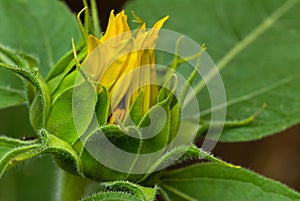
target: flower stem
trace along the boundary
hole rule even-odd
[[[81,199],[85,191],[85,190],[89,183],[88,179],[73,175],[69,173],[62,170],[59,170],[57,182],[57,190],[56,199],[54,200],[61,201],[77,201]]]

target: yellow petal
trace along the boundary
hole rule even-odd
[[[157,91],[156,80],[156,76],[155,61],[154,50],[145,50],[143,53],[141,60],[141,65],[144,66],[141,73],[141,85],[146,85],[142,87],[142,88],[144,96],[143,97],[143,114],[145,114],[152,106],[156,104],[156,100],[158,92]]]
[[[137,41],[140,41],[146,31],[146,25],[144,22],[140,27],[139,29],[135,30],[135,36]]]
[[[143,61],[146,63],[148,63],[148,65],[145,65],[145,63],[143,69],[142,67],[141,70],[141,84],[143,92],[143,108],[142,113],[144,114],[149,110],[150,106],[150,99],[152,95],[151,92],[151,85],[149,85],[151,81],[150,75],[151,77],[150,68],[149,59],[147,56],[143,55]]]
[[[89,35],[88,38],[88,54],[89,56],[91,52],[99,45],[100,45],[99,39],[92,35]]]
[[[169,16],[167,16],[163,18],[157,22],[155,24],[153,27],[155,29],[160,29],[167,20],[168,20]]]
[[[112,105],[116,105],[120,103],[123,98],[125,97],[125,106],[127,110],[129,105],[128,103],[128,99],[129,100],[128,94],[132,94],[133,92],[132,90],[134,86],[133,83],[134,82],[140,77],[140,74],[136,75],[136,71],[131,71],[135,68],[140,66],[139,61],[140,61],[138,52],[136,51],[130,53],[120,75],[119,79],[116,82],[112,88],[111,91],[114,95],[113,99],[112,100]]]
[[[116,35],[116,24],[115,19],[116,19],[114,14],[114,10],[112,10],[110,14],[110,15],[107,27],[105,34],[101,37],[100,41],[101,43]]]
[[[116,31],[117,29],[116,35],[121,34],[125,32],[126,32],[130,31],[129,24],[128,26],[127,19],[127,14],[126,16],[124,11],[125,10],[121,11],[118,15],[117,13],[116,20]]]
[[[155,48],[156,41],[158,37],[158,32],[159,34],[160,29],[169,17],[170,16],[167,16],[165,17],[160,20],[154,25],[152,29],[150,29],[147,33],[147,37],[145,39],[144,44],[144,48],[153,49]]]
[[[128,68],[128,61],[131,55],[127,53],[132,50],[133,46],[133,42],[130,38],[130,40],[126,40],[118,43],[118,46],[114,48],[111,49],[115,50],[110,54],[104,54],[104,55],[107,59],[105,66],[101,66],[104,70],[101,76],[100,77],[100,83],[109,89],[114,85],[119,78],[122,72],[127,68]],[[108,43],[114,43],[114,40],[109,40]],[[105,42],[103,45],[107,45]]]

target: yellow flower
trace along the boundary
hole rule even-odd
[[[122,121],[124,118],[126,113],[141,91],[143,92],[142,101],[142,114],[144,114],[156,103],[157,93],[157,86],[151,85],[145,85],[145,83],[155,83],[156,76],[155,65],[155,49],[154,51],[159,30],[168,18],[168,16],[163,18],[156,23],[153,27],[154,28],[147,31],[145,22],[143,23],[137,31],[131,32],[127,20],[127,16],[124,11],[123,11],[114,16],[114,11],[111,11],[107,28],[105,34],[99,39],[92,35],[88,35],[88,53],[87,62],[92,55],[93,70],[88,73],[93,73],[96,79],[100,84],[108,89],[111,101],[111,105],[116,106],[113,110],[118,119]],[[107,122],[114,123],[115,121],[115,117],[112,115]],[[138,92],[132,90],[139,88]],[[112,94],[117,94],[117,95],[112,98]],[[133,94],[130,98],[128,94]],[[142,68],[138,68],[141,66],[145,66]],[[100,48],[96,47],[103,46]]]

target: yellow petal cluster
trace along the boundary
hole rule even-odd
[[[111,96],[111,104],[118,107],[112,108],[114,112],[119,120],[123,120],[126,113],[141,91],[142,91],[142,114],[144,114],[156,103],[157,93],[157,86],[144,83],[155,83],[156,78],[155,61],[155,48],[159,30],[168,18],[168,16],[163,18],[156,23],[152,29],[146,30],[146,24],[142,23],[139,29],[135,31],[131,31],[127,22],[127,16],[124,11],[121,12],[115,15],[113,9],[110,14],[108,25],[105,34],[99,39],[92,35],[88,35],[88,58],[92,55],[94,66],[92,72],[101,85],[107,88]],[[115,123],[115,117],[111,116],[108,122]],[[111,95],[115,94],[113,98]]]

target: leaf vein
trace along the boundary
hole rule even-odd
[[[284,3],[277,9],[271,14],[263,20],[261,24],[260,24],[242,40],[234,46],[232,48],[216,65],[219,71],[226,67],[228,63],[232,61],[235,57],[237,55],[247,47],[260,36],[267,30],[274,25],[275,22],[279,19],[294,6],[298,3],[298,0],[289,0]],[[197,94],[204,88],[205,84],[204,80],[202,80],[195,86],[194,90],[196,94]],[[212,79],[218,71],[212,70],[207,75],[206,81],[208,81]]]

